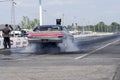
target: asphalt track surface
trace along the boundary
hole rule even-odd
[[[119,36],[111,36],[100,40],[83,42],[80,41],[78,45],[80,49],[81,50],[76,52],[56,53],[50,53],[48,52],[43,54],[35,53],[20,53],[18,52],[22,49],[18,48],[17,48],[9,50],[1,50],[0,53],[0,80],[120,80],[120,40]],[[17,53],[12,53],[15,52]]]

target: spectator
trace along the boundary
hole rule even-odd
[[[5,24],[5,27],[2,31],[2,35],[4,39],[4,47],[6,50],[7,46],[7,44],[9,48],[11,48],[10,39],[10,32],[11,32],[9,28],[8,24]]]

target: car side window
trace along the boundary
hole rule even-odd
[[[39,30],[38,29],[38,27],[35,27],[33,31]]]

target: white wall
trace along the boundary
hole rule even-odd
[[[28,45],[28,41],[27,37],[12,37],[10,38],[11,42],[11,46],[12,48],[19,47],[23,47]],[[4,38],[0,37],[0,49],[4,48],[3,43],[3,39]]]

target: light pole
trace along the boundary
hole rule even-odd
[[[64,25],[64,16],[65,16],[63,12],[62,17],[62,25]]]
[[[0,1],[1,2],[6,2],[11,1],[12,3],[11,16],[11,26],[12,24],[15,28],[15,8],[13,7],[17,4],[13,1],[15,0],[2,0],[4,1]]]
[[[78,17],[74,16],[74,24],[75,26],[74,27],[75,31],[79,31],[77,29],[77,18]]]
[[[47,10],[43,9],[42,10],[42,25],[46,24],[45,23],[47,12]]]
[[[84,18],[83,21],[82,32],[84,35],[85,28],[84,24],[85,20]]]
[[[16,2],[15,4],[14,0],[10,0],[12,1],[12,5],[11,14],[11,24],[13,24],[14,29],[15,27],[15,8]]]
[[[42,4],[41,0],[39,0],[39,15],[40,25],[42,25]]]

